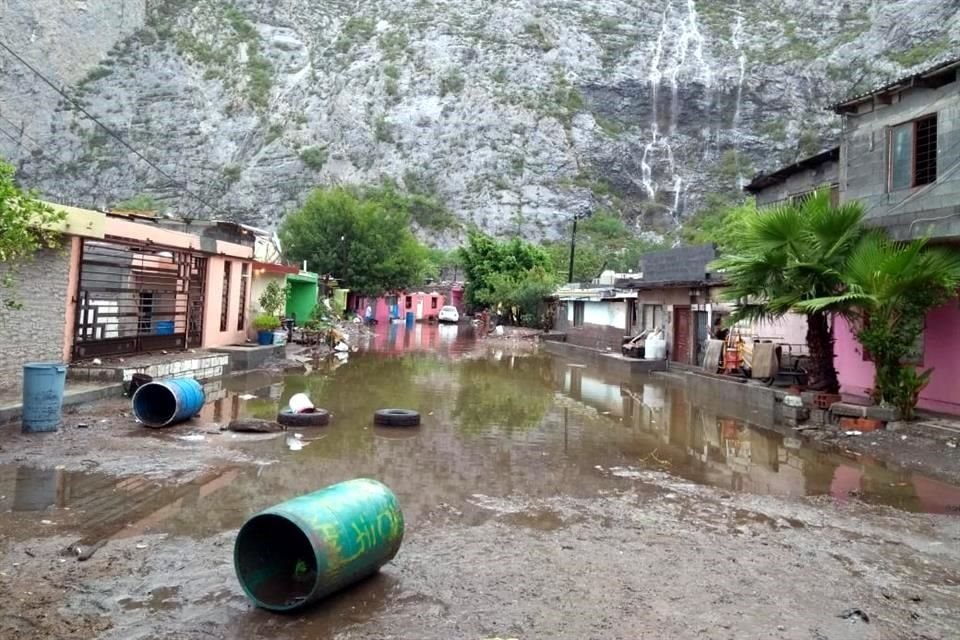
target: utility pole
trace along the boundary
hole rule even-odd
[[[573,283],[575,250],[576,240],[577,222],[580,215],[574,215],[572,229],[570,247],[570,252],[568,276],[568,283]]]

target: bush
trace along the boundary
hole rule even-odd
[[[310,147],[301,152],[300,157],[301,161],[309,168],[315,171],[321,170],[327,161],[327,153],[325,149],[318,147]]]
[[[273,280],[267,284],[258,301],[260,306],[264,313],[274,317],[279,316],[286,304],[290,289],[289,284],[284,283],[282,286],[277,280]]]
[[[280,328],[281,324],[280,320],[276,317],[272,315],[263,314],[256,317],[253,322],[254,328],[258,331],[272,331]]]

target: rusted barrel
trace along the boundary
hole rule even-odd
[[[402,542],[405,522],[396,497],[383,483],[369,479],[357,479],[344,482],[276,505],[250,518],[239,531],[234,548],[234,562],[237,575],[245,594],[259,607],[274,611],[291,611],[317,601],[376,572],[396,555]]]

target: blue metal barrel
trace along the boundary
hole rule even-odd
[[[167,426],[190,419],[200,411],[205,401],[205,394],[199,382],[191,378],[182,378],[150,382],[139,387],[133,396],[132,403],[134,414],[144,426],[155,428]]]
[[[23,366],[22,419],[22,431],[27,433],[56,431],[61,421],[61,413],[65,384],[67,365],[60,363],[28,363]]]
[[[374,573],[395,556],[401,544],[404,531],[404,519],[395,495],[382,483],[369,479],[354,479],[281,503],[250,518],[239,531],[234,548],[235,569],[244,592],[257,606],[274,611],[290,611],[316,601]]]
[[[410,311],[406,313],[405,320],[405,324],[408,328],[414,326],[415,322],[415,316],[414,312]]]

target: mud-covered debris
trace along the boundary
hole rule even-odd
[[[259,419],[239,419],[231,421],[227,427],[228,431],[240,433],[274,433],[283,431],[284,427],[276,422]]]
[[[63,550],[62,555],[72,556],[76,557],[79,562],[83,562],[88,560],[101,548],[106,544],[106,540],[102,540],[89,545],[78,543],[70,545]]]
[[[867,623],[871,622],[870,621],[868,614],[859,608],[850,608],[842,612],[837,616],[843,619],[854,621],[861,621]]]

